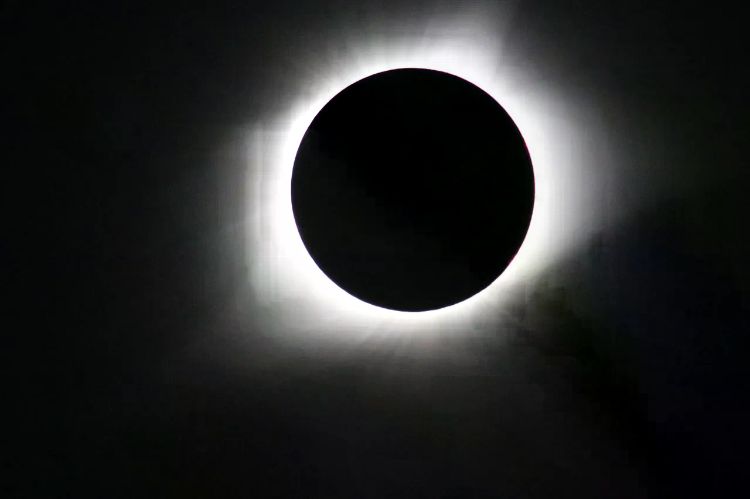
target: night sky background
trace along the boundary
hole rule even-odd
[[[633,208],[529,284],[527,295],[499,313],[513,318],[511,331],[483,330],[479,340],[447,339],[428,355],[378,343],[324,353],[312,342],[286,343],[250,319],[259,309],[241,296],[248,279],[244,245],[246,147],[242,139],[250,124],[266,118],[284,97],[304,87],[289,71],[351,24],[397,17],[403,25],[477,5],[464,2],[253,1],[182,4],[2,2],[2,29],[4,181],[6,314],[4,415],[11,417],[2,434],[2,497],[493,497],[526,498],[747,497],[750,391],[748,298],[750,291],[747,226],[748,80],[745,18],[720,3],[581,2],[509,2],[511,17],[497,26],[517,54],[544,58],[534,76],[585,99],[621,148],[615,192]]]

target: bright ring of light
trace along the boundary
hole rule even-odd
[[[591,202],[580,186],[597,182],[589,160],[582,152],[583,130],[553,91],[525,78],[518,68],[502,66],[499,40],[492,44],[492,36],[481,30],[481,22],[474,20],[462,36],[454,23],[431,39],[420,37],[388,38],[362,35],[362,43],[345,54],[337,53],[335,60],[321,61],[317,67],[327,68],[306,79],[306,92],[296,97],[291,108],[259,127],[252,139],[249,183],[250,193],[248,251],[253,293],[259,305],[268,315],[265,320],[280,331],[361,338],[376,334],[435,333],[464,329],[476,320],[482,320],[508,297],[516,296],[526,279],[533,278],[552,262],[559,258],[585,234],[581,228],[594,225],[583,220]],[[455,75],[476,85],[498,101],[513,119],[527,143],[535,173],[535,200],[533,214],[525,241],[513,261],[493,284],[465,301],[442,309],[423,312],[401,312],[380,308],[359,300],[345,292],[323,274],[308,253],[298,233],[291,207],[290,184],[295,155],[305,131],[323,106],[340,91],[358,80],[382,71],[409,67],[438,70]]]

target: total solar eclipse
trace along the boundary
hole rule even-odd
[[[504,271],[521,247],[530,223],[534,201],[534,176],[530,156],[523,137],[511,118],[498,102],[474,84],[448,73],[422,69],[399,69],[375,74],[346,87],[323,107],[304,134],[295,158],[291,186],[292,209],[299,234],[309,254],[323,273],[346,292],[368,303],[388,309],[413,312],[438,309],[464,301],[489,286]]]

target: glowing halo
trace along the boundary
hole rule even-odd
[[[252,296],[266,315],[264,323],[281,332],[357,340],[373,337],[440,334],[452,331],[464,331],[476,321],[489,322],[506,300],[523,293],[524,281],[538,276],[598,226],[595,191],[601,176],[596,175],[587,145],[592,133],[553,90],[526,77],[518,66],[504,66],[499,35],[483,29],[481,21],[473,20],[463,23],[448,22],[432,34],[396,38],[366,33],[330,60],[319,61],[315,74],[305,80],[305,90],[293,98],[289,107],[276,113],[275,119],[259,125],[250,141],[248,254]],[[431,69],[452,74],[473,83],[495,99],[509,113],[526,141],[534,168],[536,193],[532,218],[526,238],[516,257],[494,283],[469,299],[443,309],[420,312],[401,312],[372,306],[346,293],[321,272],[307,251],[298,233],[292,212],[290,188],[292,169],[297,149],[308,126],[325,104],[344,88],[372,74],[399,68]]]

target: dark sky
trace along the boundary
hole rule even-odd
[[[533,76],[581,97],[616,142],[617,181],[611,219],[625,203],[633,209],[546,271],[513,308],[496,313],[514,318],[512,331],[481,330],[480,340],[445,342],[428,357],[394,346],[363,344],[335,354],[320,352],[311,341],[297,347],[279,341],[255,317],[261,308],[241,299],[248,280],[243,248],[246,199],[242,135],[252,123],[267,119],[287,96],[304,87],[289,68],[328,44],[346,25],[395,18],[402,25],[477,5],[453,2],[251,1],[168,6],[145,4],[5,2],[2,6],[3,118],[6,216],[10,218],[5,283],[12,298],[4,332],[8,354],[4,413],[12,416],[3,438],[3,497],[727,497],[746,495],[749,395],[747,200],[748,78],[743,16],[717,4],[664,6],[643,2],[519,2],[498,29],[516,53],[540,57]]]

